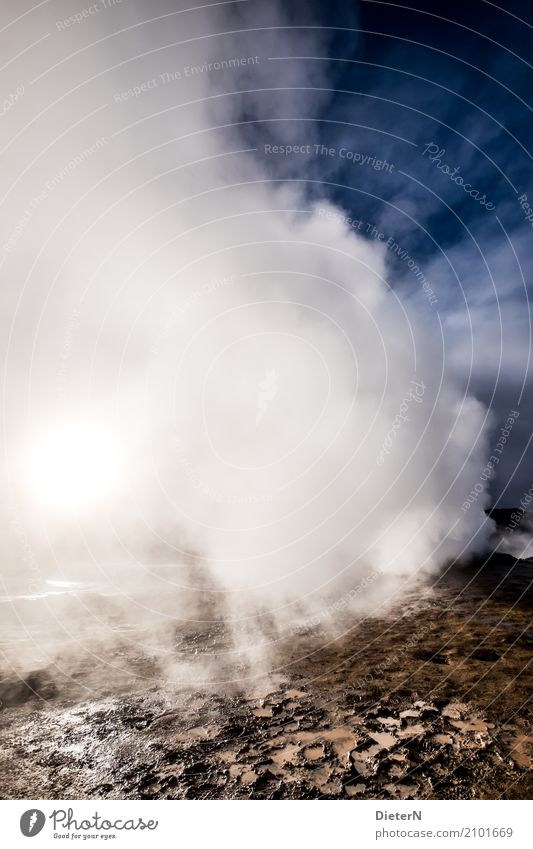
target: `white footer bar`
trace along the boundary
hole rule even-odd
[[[457,801],[389,802],[346,800],[338,801],[270,801],[251,800],[242,802],[218,801],[0,801],[1,845],[7,847],[42,847],[68,845],[131,847],[186,847],[190,849],[206,849],[219,846],[235,849],[305,849],[387,847],[412,847],[418,849],[445,847],[504,847],[508,849],[529,849],[533,848],[532,803],[527,801]]]

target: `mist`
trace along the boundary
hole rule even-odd
[[[318,618],[335,603],[354,616],[371,615],[401,597],[406,584],[486,549],[489,530],[487,480],[479,481],[490,454],[491,417],[450,354],[438,312],[419,286],[418,297],[404,298],[391,271],[387,242],[365,224],[356,231],[346,220],[353,212],[304,179],[307,154],[287,173],[285,154],[268,154],[264,145],[312,145],[320,138],[312,117],[327,97],[327,68],[294,62],[283,77],[271,54],[315,55],[331,46],[327,31],[295,28],[281,4],[219,4],[190,12],[162,2],[146,4],[130,0],[62,28],[45,6],[25,22],[25,38],[50,33],[23,62],[16,60],[8,71],[12,91],[28,76],[19,105],[7,116],[18,139],[4,151],[9,180],[1,213],[4,289],[0,326],[4,349],[4,430],[2,527],[3,630],[23,635],[4,654],[15,669],[45,665],[66,651],[100,651],[105,644],[125,637],[160,659],[164,673],[179,681],[213,678],[218,672],[206,657],[181,663],[171,656],[175,629],[225,624],[252,665],[267,666],[272,639]],[[89,422],[105,434],[119,463],[114,477],[94,501],[77,506],[74,489],[58,504],[37,495],[31,485],[33,448],[49,430]],[[68,64],[69,86],[65,95],[63,55],[76,56]],[[466,512],[460,508],[474,487],[477,497]],[[72,451],[69,476],[81,459]],[[9,21],[19,6],[6,3]],[[80,454],[92,450],[90,432]],[[96,483],[102,454],[95,453]],[[438,318],[429,329],[428,311]]]

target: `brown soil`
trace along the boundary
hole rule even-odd
[[[456,799],[531,798],[533,742],[531,698],[531,563],[502,556],[492,558],[479,573],[476,565],[448,574],[430,588],[420,587],[385,616],[349,622],[343,636],[328,637],[324,631],[299,633],[278,642],[271,674],[250,684],[208,688],[162,685],[155,659],[140,654],[129,658],[132,675],[117,675],[94,693],[90,659],[81,659],[65,673],[60,664],[17,681],[6,678],[0,682],[0,738],[0,794],[2,798],[123,799],[199,798],[394,799],[452,798]],[[181,634],[177,646],[195,656],[216,651],[218,636],[211,632]],[[131,651],[118,647],[117,657]]]

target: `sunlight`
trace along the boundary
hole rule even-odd
[[[29,467],[29,483],[32,496],[42,507],[65,512],[97,506],[108,498],[118,483],[121,465],[121,453],[118,441],[111,432],[93,423],[68,423],[53,427],[42,435],[31,452]]]

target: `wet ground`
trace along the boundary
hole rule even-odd
[[[499,554],[485,563],[451,571],[436,583],[414,586],[386,615],[347,621],[345,632],[334,636],[317,627],[302,629],[278,641],[269,674],[212,687],[163,683],[156,659],[119,643],[112,649],[103,683],[99,674],[100,655],[64,659],[21,680],[5,674],[0,684],[0,794],[1,798],[244,799],[321,799],[532,798],[533,712],[531,703],[532,591],[533,563]],[[208,631],[180,631],[176,636],[176,653],[195,662],[212,656],[224,642],[224,633],[213,628]]]

